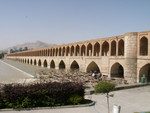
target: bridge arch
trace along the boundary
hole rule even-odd
[[[109,48],[109,44],[106,40],[104,43],[103,41],[102,48],[102,56],[108,56]]]
[[[71,49],[71,56],[74,56],[74,46],[72,44]]]
[[[148,55],[148,41],[147,37],[142,37],[140,40],[140,54],[141,56],[145,56]]]
[[[111,66],[111,77],[115,77],[124,78],[124,69],[122,65],[119,63],[117,62]]]
[[[30,62],[31,66],[33,62],[31,58]]]
[[[43,66],[46,67],[47,67],[47,60],[45,59],[43,63]]]
[[[56,48],[56,56],[58,56],[58,48]]]
[[[70,50],[69,46],[67,46],[66,51],[66,56],[69,56],[69,50]]]
[[[85,53],[86,49],[85,45],[82,45],[81,48],[81,56],[85,56]]]
[[[111,43],[111,56],[116,56],[116,41],[114,39]]]
[[[53,55],[51,56],[55,56],[55,48],[53,48]]]
[[[39,66],[43,65],[42,64],[40,59],[39,58],[38,65]]]
[[[95,71],[100,72],[100,69],[97,64],[93,61],[87,66],[86,71],[88,72]]]
[[[63,47],[62,56],[65,56],[65,51],[66,53],[65,48],[65,47]]]
[[[55,69],[55,63],[53,59],[50,64],[50,68],[53,69]]]
[[[59,56],[61,56],[61,46],[59,49]]]
[[[94,46],[94,56],[99,56],[100,52],[100,45],[97,41]]]
[[[118,55],[120,56],[124,56],[124,40],[120,39],[122,40],[119,40],[118,45]]]
[[[34,65],[37,65],[36,59],[34,59]]]
[[[78,44],[76,47],[76,51],[75,56],[80,56],[80,48]]]
[[[27,64],[29,64],[29,58],[27,61]]]
[[[92,56],[92,44],[90,42],[87,46],[87,56]]]
[[[64,61],[62,59],[59,64],[59,69],[65,69],[66,66],[65,65]]]
[[[72,71],[75,70],[79,70],[79,66],[77,62],[77,61],[74,60],[71,64],[70,68]]]
[[[146,64],[140,69],[139,75],[139,79],[140,77],[141,78],[144,74],[147,80],[147,82],[150,82],[150,63]],[[141,79],[138,81],[140,82],[141,80]]]

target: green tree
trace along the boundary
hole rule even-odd
[[[19,48],[19,51],[23,51],[23,49],[21,48]]]
[[[108,113],[110,112],[109,107],[109,97],[113,95],[109,95],[109,93],[115,89],[115,84],[105,81],[100,81],[95,87],[95,93],[99,93],[106,94],[107,100],[108,109]]]
[[[7,53],[0,53],[0,59],[4,58],[4,55]]]

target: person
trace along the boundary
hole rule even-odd
[[[92,76],[93,77],[95,77],[95,73],[93,71]]]
[[[98,72],[97,77],[98,78],[100,78],[101,77],[100,72]]]

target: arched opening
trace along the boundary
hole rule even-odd
[[[65,47],[63,47],[63,51],[62,56],[65,56]]]
[[[87,47],[87,56],[92,56],[92,44],[90,42]]]
[[[56,56],[58,56],[58,48],[56,48]]]
[[[63,60],[61,60],[61,62],[59,64],[59,69],[65,69],[65,64]]]
[[[52,48],[50,51],[50,56],[52,56]]]
[[[116,56],[116,41],[113,40],[111,43],[111,56]]]
[[[102,56],[108,56],[109,48],[109,44],[106,40],[102,45]]]
[[[71,49],[71,56],[74,56],[74,46],[72,46]]]
[[[76,47],[76,54],[74,55],[79,56],[80,56],[80,48],[78,44]]]
[[[23,62],[24,64],[24,60],[23,58]]]
[[[116,56],[116,41],[113,40],[111,43],[111,56]]]
[[[96,72],[100,72],[100,70],[97,64],[93,61],[88,65],[87,70],[87,72],[96,71]]]
[[[59,56],[61,56],[61,48],[59,48]]]
[[[115,77],[124,78],[124,69],[121,64],[117,63],[116,63],[112,65],[111,70],[111,77]]]
[[[30,63],[32,66],[32,60],[31,58]]]
[[[69,56],[69,46],[67,46],[66,55],[67,56]]]
[[[85,49],[86,49],[84,44],[83,46],[82,44],[81,49],[81,56],[85,56]]]
[[[46,50],[45,56],[48,56],[48,50],[46,48],[45,52]]]
[[[50,56],[50,49],[48,49],[48,56]]]
[[[140,69],[140,73],[139,78],[140,76],[140,80],[141,82],[141,77],[145,76],[148,83],[149,81],[150,83],[150,64],[147,64]]]
[[[97,41],[94,46],[94,56],[99,56],[100,50],[100,45]]]
[[[44,50],[44,55],[42,56],[46,56],[46,50]]]
[[[37,65],[36,60],[34,60],[34,65]]]
[[[52,69],[53,68],[54,70],[55,66],[55,62],[52,60],[50,64],[50,68]]]
[[[27,64],[29,64],[29,58],[27,61]]]
[[[121,39],[118,43],[118,55],[120,56],[124,56],[124,40]]]
[[[26,64],[26,60],[25,58],[25,62]]]
[[[43,65],[45,67],[47,67],[47,61],[45,59]]]
[[[38,66],[41,66],[41,60],[38,61]]]
[[[140,54],[141,56],[145,56],[148,55],[148,39],[146,37],[142,37],[140,41]]]
[[[79,66],[77,62],[75,61],[73,61],[70,68],[71,68],[72,72],[74,70],[79,70]]]
[[[53,50],[53,56],[55,56],[55,47]]]
[[[44,50],[42,50],[42,56],[44,56]]]

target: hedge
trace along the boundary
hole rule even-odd
[[[84,88],[82,83],[70,82],[63,83],[53,82],[49,82],[47,83],[37,83],[28,85],[18,84],[8,84],[4,85],[0,94],[0,108],[28,108],[39,107],[58,106],[72,104],[80,104],[80,102],[82,102],[84,98]]]

